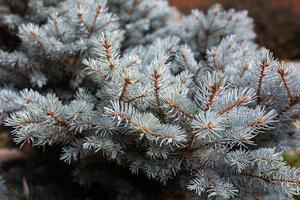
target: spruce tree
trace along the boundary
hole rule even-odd
[[[166,1],[86,0],[51,0],[7,1],[1,0],[2,20],[12,34],[17,34],[21,42],[13,50],[0,52],[0,67],[3,78],[1,78],[0,105],[4,125],[10,128],[15,142],[21,147],[29,144],[36,148],[45,148],[44,155],[51,154],[51,148],[58,149],[61,161],[69,165],[68,173],[72,174],[73,180],[68,180],[72,185],[74,180],[82,185],[100,184],[102,188],[111,190],[110,199],[146,199],[150,191],[140,190],[139,182],[130,181],[132,177],[142,180],[145,185],[144,176],[154,185],[172,185],[174,193],[179,186],[194,199],[291,199],[300,193],[300,170],[289,166],[283,160],[282,155],[286,150],[299,149],[299,132],[295,124],[299,114],[300,89],[298,84],[300,77],[290,64],[277,60],[270,51],[254,42],[253,22],[246,11],[224,10],[218,4],[205,13],[196,10],[187,16],[182,15]],[[46,192],[43,197],[34,197],[46,199],[64,198]],[[78,199],[96,198],[92,193]]]

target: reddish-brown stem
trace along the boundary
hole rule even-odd
[[[39,37],[34,31],[30,31],[30,34],[33,35],[31,36],[35,38],[39,46],[43,48],[44,46]]]
[[[103,47],[105,51],[105,56],[107,61],[109,65],[109,68],[112,70],[115,66],[115,65],[112,60],[112,56],[110,50],[112,46],[106,41],[105,41],[103,45]]]
[[[53,111],[50,110],[45,113],[45,114],[53,119],[55,124],[59,126],[61,126],[67,129],[71,128],[70,127],[69,124],[63,121],[56,116],[55,116]],[[32,123],[34,124],[38,124],[45,123],[48,121],[46,120],[27,120],[29,121],[25,121],[21,123],[16,124],[19,126],[24,126]]]
[[[187,57],[182,50],[181,48],[180,50],[180,54],[182,57],[184,62],[188,68],[190,71],[191,69],[191,65],[190,67],[188,61]]]
[[[262,176],[255,174],[254,174],[243,173],[239,175],[246,176],[252,178],[254,178],[262,180],[268,183],[286,183],[295,184],[299,185],[300,184],[300,180],[294,179],[274,179],[276,178]]]
[[[131,118],[131,117],[119,112],[114,111],[110,113],[110,114],[114,116],[121,117],[123,119],[130,120]]]
[[[152,75],[154,79],[153,86],[154,84],[154,90],[156,101],[157,106],[159,111],[159,115],[160,115],[163,122],[165,123],[166,121],[166,116],[162,109],[160,97],[160,92],[159,79],[161,76],[161,74],[156,70],[154,70],[154,73]]]
[[[126,101],[126,103],[129,103],[141,98],[143,98],[147,96],[148,96],[148,92],[144,92],[146,93],[143,93],[140,95],[134,97]]]
[[[96,8],[96,13],[93,19],[93,22],[89,32],[89,36],[90,35],[94,32],[95,32],[96,28],[96,23],[98,18],[101,13],[102,6],[101,5],[97,5]]]
[[[134,64],[138,64],[138,60],[135,59],[130,62],[124,67],[125,69],[128,68],[132,67]]]
[[[281,64],[277,71],[281,79],[285,89],[286,89],[287,95],[288,93],[288,99],[289,97],[288,102],[289,100],[288,104],[291,105],[293,101],[293,98],[292,93],[288,85],[287,78],[285,78],[289,75],[289,71],[285,70],[282,62]]]
[[[180,106],[175,103],[175,102],[170,99],[167,99],[167,101],[170,107],[173,108],[174,108],[184,115],[192,119],[194,118],[191,114],[185,111],[184,109],[180,108]]]
[[[263,118],[259,118],[255,120],[248,123],[247,126],[250,126],[261,125],[265,124],[265,120]]]
[[[122,90],[119,96],[119,100],[122,100],[124,96],[128,89],[128,87],[132,82],[132,81],[129,77],[125,77],[127,78],[124,78],[124,83],[122,89]]]
[[[213,53],[212,51],[213,64],[213,68],[218,69],[219,68],[216,63],[216,52],[213,50],[212,49]]]
[[[265,71],[268,66],[268,64],[266,60],[264,58],[263,61],[259,64],[260,68],[259,80],[258,81],[258,86],[256,94],[257,98],[257,102],[258,106],[260,104],[262,100],[261,93],[263,81],[264,77],[266,76]]]
[[[242,97],[241,97],[236,101],[230,104],[230,105],[219,112],[220,115],[224,114],[234,108],[243,103],[247,102],[249,98],[245,96],[244,96]]]
[[[291,102],[286,106],[278,113],[277,118],[278,118],[283,115],[287,112],[293,107],[299,103],[300,101],[300,95],[299,95],[295,97],[294,97],[292,101],[293,102]]]
[[[70,128],[69,124],[68,124],[60,119],[56,116],[55,116],[53,111],[49,110],[50,111],[47,111],[46,115],[52,117],[55,123],[56,124],[60,126],[62,126],[68,129]]]
[[[87,24],[85,22],[83,18],[83,13],[82,12],[78,12],[76,13],[78,18],[79,18],[80,22],[81,22],[88,33],[90,33],[90,31]]]
[[[212,91],[211,90],[211,94],[208,99],[207,105],[205,107],[204,111],[207,111],[215,102],[215,98],[218,92],[222,90],[220,82],[219,81],[215,83],[211,86],[210,87]]]

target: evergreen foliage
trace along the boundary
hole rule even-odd
[[[16,84],[19,90],[4,87],[0,92],[0,107],[4,115],[5,125],[11,127],[15,142],[21,146],[29,143],[36,147],[59,146],[61,150],[60,160],[78,167],[73,174],[79,183],[99,182],[105,185],[101,178],[102,170],[89,170],[92,162],[97,166],[97,159],[115,163],[130,170],[134,174],[143,174],[166,185],[173,179],[185,189],[192,192],[196,199],[253,199],[261,197],[267,199],[292,199],[294,194],[300,194],[300,170],[288,166],[282,159],[282,151],[299,148],[299,132],[295,125],[299,113],[300,89],[297,84],[300,77],[289,64],[276,60],[267,49],[259,47],[254,42],[253,23],[245,11],[224,10],[218,5],[213,7],[205,14],[194,10],[190,16],[182,16],[180,20],[172,18],[174,8],[170,7],[166,1],[129,1],[117,0],[109,1],[107,10],[105,1],[78,1],[74,4],[69,1],[44,1],[44,5],[32,0],[28,4],[28,10],[32,6],[38,6],[32,16],[24,15],[22,20],[42,21],[39,25],[32,23],[18,25],[18,34],[22,42],[19,50],[9,53],[3,51],[0,59],[1,69],[10,69],[9,73],[10,77],[2,83]],[[58,84],[60,79],[72,80],[77,92],[70,100],[59,94],[54,93],[56,87],[65,87]],[[117,182],[119,198],[138,199],[142,194],[135,192],[129,194],[123,191],[134,191],[134,187],[125,180]],[[12,76],[16,74],[15,68],[19,69],[32,84],[43,87],[48,79],[56,86],[47,85],[45,90],[35,91]],[[8,27],[14,27],[14,23],[10,22]],[[81,78],[87,76],[85,83]],[[5,15],[5,20],[12,15]]]
[[[92,45],[92,41],[104,31],[118,31],[118,24],[116,15],[108,12],[106,5],[106,1],[99,0],[89,1],[30,1],[24,7],[28,6],[26,16],[20,16],[13,14],[4,16],[4,22],[9,22],[9,27],[16,28],[17,33],[22,42],[19,49],[12,52],[0,51],[0,62],[2,66],[3,76],[2,81],[21,80],[20,84],[24,85],[28,82],[39,88],[43,87],[47,82],[56,85],[66,79],[71,81],[72,86],[76,87],[82,82],[83,76],[82,72],[83,67],[80,60],[89,55],[89,51]],[[19,76],[19,80],[8,75]],[[119,37],[123,37],[120,31]],[[18,20],[13,21],[16,17]],[[18,5],[23,3],[15,3]],[[11,71],[15,72],[12,75]]]

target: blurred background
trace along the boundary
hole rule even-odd
[[[201,10],[207,10],[211,6],[217,2],[227,9],[232,8],[239,10],[248,10],[250,16],[254,19],[257,36],[257,42],[262,45],[265,46],[273,51],[276,57],[286,60],[300,60],[300,0],[170,0],[173,5],[174,5],[184,12],[189,13],[191,9],[198,8]]]

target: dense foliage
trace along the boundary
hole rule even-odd
[[[254,43],[253,21],[247,15],[247,11],[224,10],[218,4],[205,13],[195,10],[188,16],[182,16],[164,0],[127,1],[123,0],[53,1],[31,0],[23,4],[18,1],[2,1],[1,6],[5,13],[1,18],[12,33],[16,30],[21,42],[12,52],[0,51],[0,68],[4,75],[1,79],[0,104],[5,125],[12,128],[13,140],[22,147],[27,144],[47,149],[51,146],[60,150],[60,160],[72,165],[74,179],[80,184],[89,185],[100,183],[104,189],[109,186],[119,199],[145,199],[145,195],[126,179],[127,174],[118,180],[115,175],[116,164],[132,173],[167,184],[173,180],[184,189],[193,193],[194,199],[253,199],[262,197],[268,199],[290,199],[300,192],[300,170],[288,166],[282,159],[282,153],[286,150],[299,148],[299,132],[294,124],[299,114],[300,89],[297,84],[300,78],[290,65],[275,59],[270,51]]]

